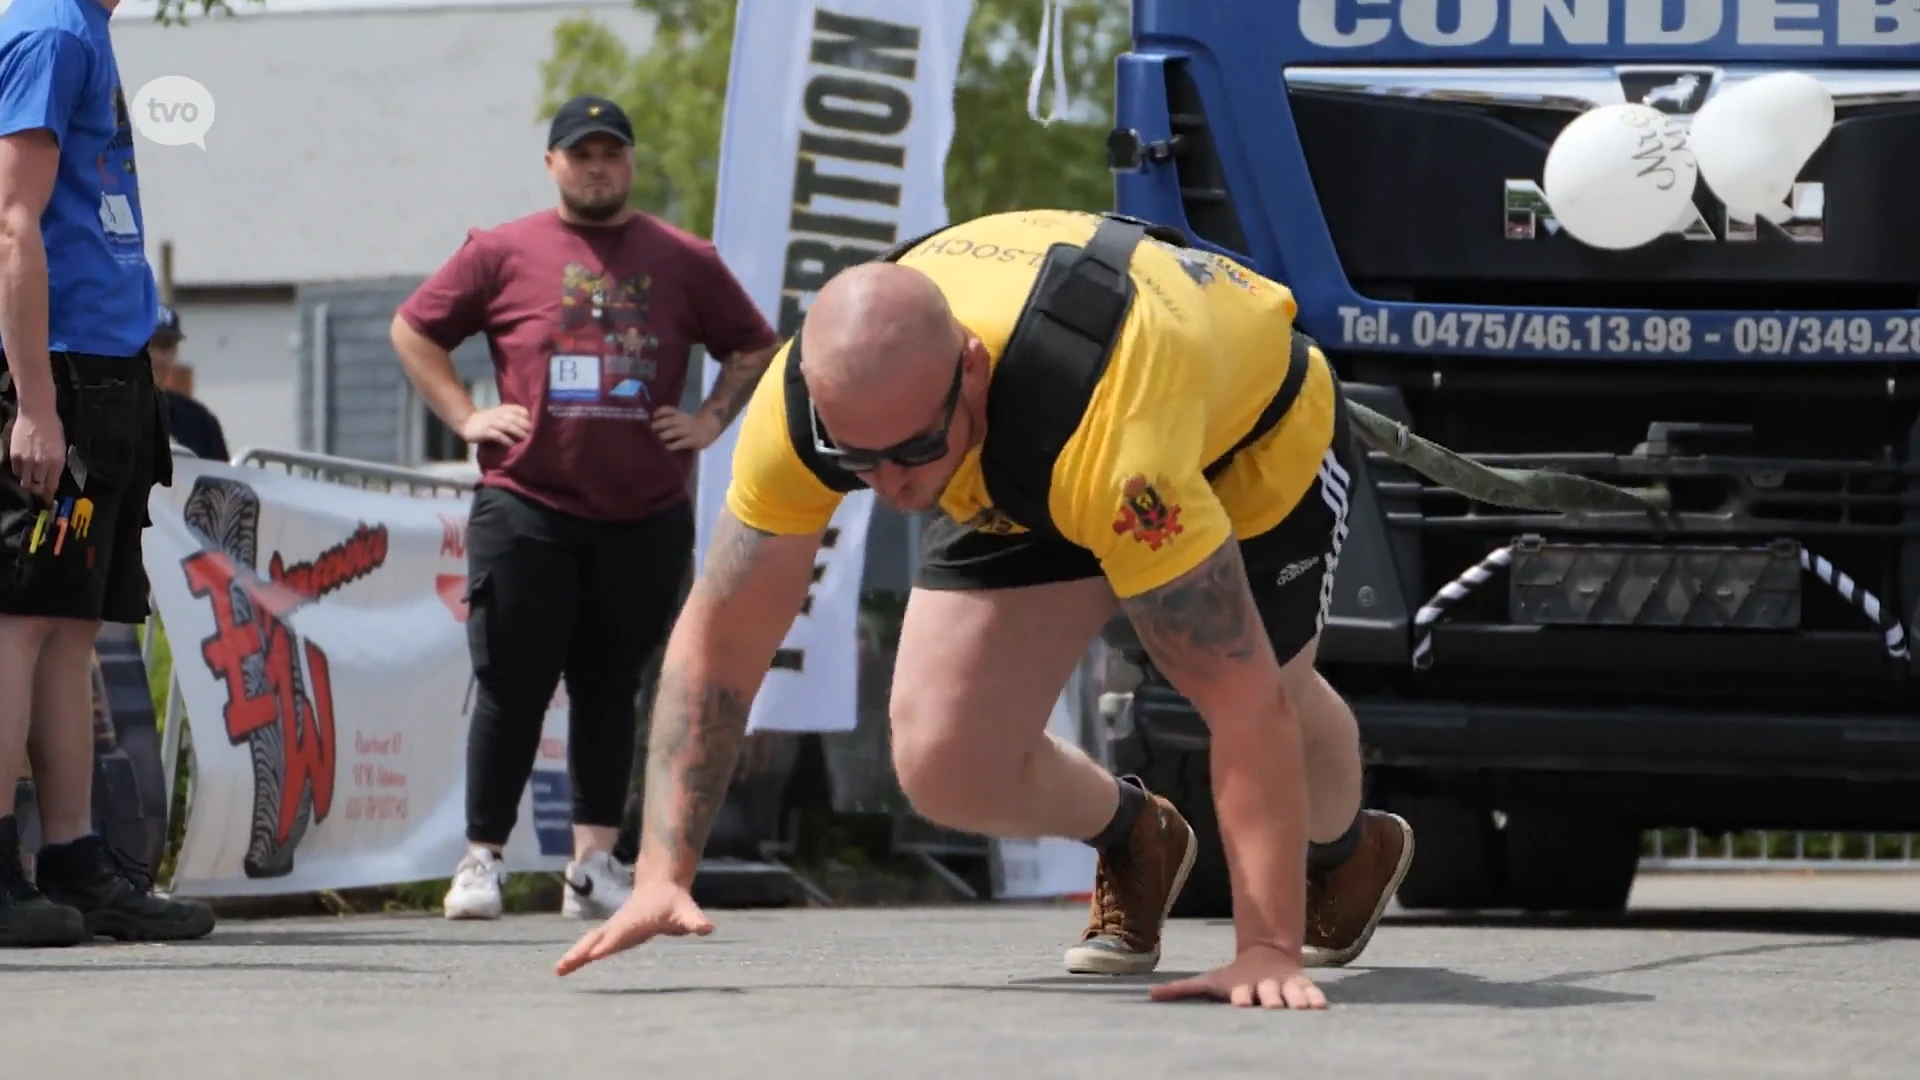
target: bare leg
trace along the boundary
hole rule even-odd
[[[28,739],[33,707],[35,669],[54,620],[0,615],[0,817],[11,816],[15,811],[15,789],[28,761]]]
[[[948,827],[1005,838],[1063,837],[1084,840],[1097,836],[1113,818],[1120,797],[1113,776],[1079,749],[1044,731],[1055,700],[1098,629],[1115,607],[1104,578],[1024,588],[973,592],[913,590],[901,635],[891,703],[893,758],[902,787],[920,815]]]
[[[1364,950],[1413,858],[1413,835],[1405,821],[1391,814],[1361,810],[1363,773],[1357,726],[1351,708],[1312,666],[1318,649],[1316,637],[1283,667],[1283,679],[1301,725],[1309,790],[1309,838],[1317,847],[1310,857],[1305,958],[1310,967],[1348,964]],[[1315,860],[1324,858],[1330,861],[1314,868]]]
[[[29,746],[37,799],[41,808],[43,844],[66,844],[92,832],[92,791],[94,743],[91,669],[99,622],[62,619],[56,620],[42,647],[33,678],[34,707]]]
[[[619,826],[588,825],[576,823],[572,827],[575,860],[583,860],[592,854],[613,851],[618,839]]]
[[[1314,668],[1318,638],[1314,639],[1282,667],[1282,677],[1289,699],[1298,714],[1302,734],[1309,791],[1308,839],[1323,844],[1337,840],[1348,830],[1361,806],[1362,772],[1357,725],[1350,707]]]

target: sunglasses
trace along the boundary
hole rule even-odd
[[[850,473],[865,473],[877,470],[881,464],[889,462],[904,468],[917,468],[941,460],[948,452],[949,432],[962,386],[965,352],[964,347],[957,361],[952,383],[943,405],[943,417],[937,426],[886,448],[874,449],[849,447],[835,443],[822,425],[817,410],[809,403],[814,449],[821,458]]]

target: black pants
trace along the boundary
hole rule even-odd
[[[568,757],[575,824],[619,827],[631,774],[641,667],[673,621],[680,582],[692,553],[692,508],[685,503],[638,522],[598,522],[572,517],[497,488],[483,487],[475,493],[468,525],[469,603],[468,634],[477,687],[468,745],[467,835],[470,842],[504,845],[516,822],[518,803],[532,773],[545,714],[562,677],[570,703]]]
[[[84,480],[70,468],[64,469],[53,505],[39,502],[18,485],[8,464],[0,464],[0,614],[137,624],[148,616],[148,581],[142,561],[142,533],[147,523],[147,500],[152,487],[172,481],[171,458],[164,414],[153,380],[150,360],[144,351],[131,358],[54,352],[50,358],[58,413],[67,443],[84,472]],[[4,358],[0,355],[0,459],[4,459],[18,413],[18,397]]]

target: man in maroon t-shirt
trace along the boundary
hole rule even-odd
[[[429,408],[477,449],[482,476],[468,518],[468,633],[477,686],[468,744],[467,853],[444,903],[448,918],[493,918],[501,913],[502,856],[535,760],[545,713],[563,676],[570,704],[569,762],[574,846],[563,910],[584,917],[606,917],[624,902],[632,881],[611,857],[630,782],[640,668],[670,626],[694,537],[687,482],[695,454],[713,442],[747,400],[777,345],[777,337],[709,243],[628,207],[634,137],[628,117],[610,100],[578,96],[560,109],[551,125],[546,163],[560,193],[560,205],[487,230],[473,230],[459,251],[415,291],[395,316],[391,336],[404,370]],[[479,410],[455,373],[449,351],[477,333],[490,345],[502,404]],[[723,365],[713,391],[692,415],[678,409],[696,342]]]

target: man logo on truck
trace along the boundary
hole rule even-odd
[[[1619,75],[1626,100],[1635,101],[1676,117],[1689,118],[1704,104],[1713,82],[1713,72],[1709,70],[1689,71],[1678,73],[1623,69]]]

